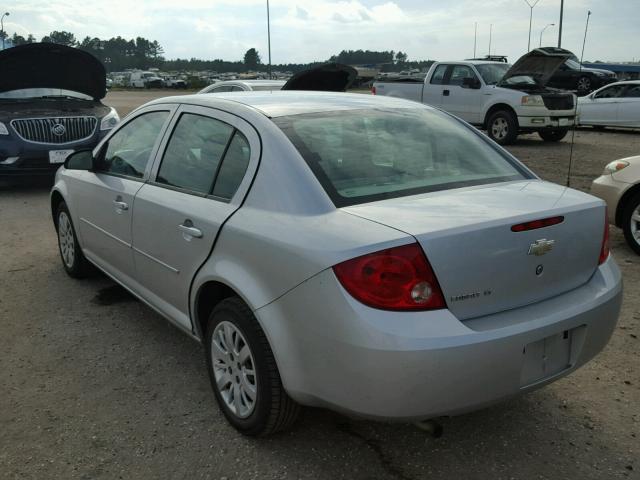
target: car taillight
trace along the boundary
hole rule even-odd
[[[604,231],[602,243],[599,257],[598,264],[599,265],[603,264],[607,259],[610,253],[609,246],[609,232],[608,213],[605,208],[605,216]]]
[[[334,272],[342,285],[355,299],[371,307],[388,310],[429,310],[446,308],[445,300],[435,275],[424,253],[418,244],[413,244],[391,248],[345,261],[333,267]]]
[[[377,87],[373,86],[371,88],[371,94],[376,95],[376,88]]]
[[[542,228],[558,224],[564,222],[564,216],[556,216],[558,217],[553,217],[536,220],[514,225],[511,227],[511,231],[516,232],[530,231],[531,230]]]

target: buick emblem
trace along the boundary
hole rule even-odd
[[[66,129],[64,125],[57,123],[58,124],[54,124],[51,128],[51,132],[55,135],[58,136],[62,136],[66,133]]]
[[[555,240],[540,239],[529,245],[528,255],[540,256],[544,255],[552,250],[555,244]]]

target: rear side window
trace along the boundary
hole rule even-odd
[[[462,187],[531,178],[530,174],[508,155],[495,148],[482,136],[444,113],[423,108],[376,109],[294,115],[273,119],[302,155],[334,203],[338,207],[403,196]]]
[[[640,98],[640,85],[633,85],[628,87],[628,88],[625,92],[624,97],[633,98]]]
[[[245,136],[237,130],[230,143],[217,177],[215,183],[212,194],[220,198],[231,199],[241,182],[247,169],[250,157],[250,149],[249,144]]]
[[[202,194],[209,194],[213,186],[214,179],[234,129],[229,125],[209,117],[186,113],[181,116],[173,132],[166,149],[156,178],[156,182]]]
[[[439,85],[444,84],[444,79],[446,71],[449,66],[447,65],[439,65],[434,72],[431,79],[430,83]]]

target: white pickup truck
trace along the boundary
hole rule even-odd
[[[466,61],[437,62],[432,65],[423,82],[402,81],[394,82],[374,82],[371,93],[418,101],[444,110],[474,125],[487,129],[490,138],[502,145],[513,143],[519,133],[537,132],[544,141],[560,141],[574,123],[576,98],[573,93],[545,87],[553,73],[573,54],[567,50],[551,47],[546,47],[533,50],[519,59],[513,66],[499,62],[470,60]]]

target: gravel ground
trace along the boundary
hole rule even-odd
[[[202,348],[101,275],[79,282],[66,277],[60,264],[45,188],[0,190],[0,320],[0,478],[112,479],[116,478],[315,479],[581,479],[640,478],[640,339],[639,259],[625,244],[620,231],[612,227],[612,249],[625,277],[625,295],[621,318],[609,346],[592,362],[570,376],[533,393],[475,413],[442,420],[445,436],[434,440],[411,425],[375,423],[347,418],[327,411],[308,409],[292,431],[264,440],[246,439],[229,427],[216,407],[206,373]],[[636,133],[582,131],[576,133],[572,185],[584,191],[610,160],[640,152],[640,136]],[[569,143],[545,144],[532,134],[509,149],[543,177],[563,184],[565,180]],[[124,113],[136,105],[166,92],[111,92],[106,100]]]

